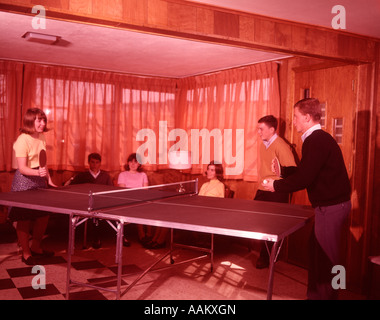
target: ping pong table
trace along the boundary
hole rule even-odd
[[[211,249],[197,248],[201,251],[207,252],[211,259],[211,272],[213,264],[213,234],[269,241],[274,243],[270,252],[270,260],[267,299],[272,299],[274,272],[275,264],[283,242],[286,237],[303,227],[315,214],[311,207],[278,203],[236,199],[207,197],[197,195],[198,189],[198,180],[134,189],[125,189],[116,187],[92,184],[70,185],[65,187],[12,192],[0,193],[0,205],[19,207],[69,215],[69,230],[67,272],[67,287],[66,298],[69,298],[71,286],[81,285],[95,287],[91,284],[81,283],[71,280],[70,276],[71,264],[71,257],[74,253],[75,231],[78,226],[90,219],[98,219],[105,220],[116,231],[116,247],[117,281],[115,290],[107,290],[115,292],[117,300],[127,292],[139,279],[154,267],[161,259],[144,271],[122,294],[121,292],[123,233],[124,225],[131,223],[162,227],[171,229],[170,258],[173,264],[172,253],[175,246],[173,242],[173,229],[207,233],[212,235]],[[105,290],[103,286],[96,288]]]

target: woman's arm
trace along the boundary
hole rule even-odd
[[[57,187],[52,181],[48,170],[47,167],[41,167],[37,169],[33,169],[28,167],[27,164],[27,158],[25,157],[18,157],[16,158],[17,160],[18,168],[21,174],[25,175],[34,176],[46,177],[48,179],[48,183],[50,186]]]
[[[47,176],[46,171],[46,167],[44,168],[33,169],[28,167],[27,164],[27,158],[25,157],[19,157],[15,158],[17,159],[18,168],[21,174],[31,176],[38,176],[43,177]]]

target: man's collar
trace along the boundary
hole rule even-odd
[[[267,141],[264,141],[263,139],[263,143],[265,146],[267,150],[269,147],[275,140],[278,136],[277,133],[273,133],[275,134]]]
[[[321,129],[321,125],[319,124],[317,124],[311,127],[306,131],[302,134],[301,138],[304,143],[304,140],[314,132],[314,131],[319,130]]]
[[[89,169],[90,174],[96,179],[100,173],[100,169],[97,173],[95,173]]]

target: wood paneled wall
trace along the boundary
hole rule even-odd
[[[41,0],[37,3],[45,7],[47,17],[114,27],[197,40],[228,44],[263,50],[314,57],[326,57],[349,62],[371,62],[375,60],[375,49],[377,40],[348,33],[343,33],[330,28],[317,27],[304,24],[281,20],[238,11],[234,11],[182,0],[115,0],[111,2],[107,0]],[[0,10],[30,14],[35,1],[27,0],[0,0]]]
[[[368,201],[371,214],[369,217],[370,230],[369,237],[369,255],[380,255],[380,43],[377,43],[376,48],[376,61],[372,64],[373,68],[371,99],[373,99],[373,109],[370,109],[370,124],[372,129],[369,144],[370,148],[369,167],[369,174],[371,177],[372,183],[369,184],[367,201]]]
[[[351,64],[344,65],[315,59],[293,58],[281,62],[280,75],[281,105],[282,109],[281,116],[286,122],[282,130],[286,139],[293,144],[299,156],[302,144],[299,135],[292,130],[293,104],[303,97],[303,88],[309,88],[312,96],[318,98],[327,104],[326,111],[326,131],[332,134],[332,119],[338,117],[343,118],[343,142],[341,146],[350,179],[353,192],[352,197],[353,208],[350,219],[350,228],[347,240],[347,276],[350,287],[365,293],[365,286],[368,280],[368,256],[380,254],[380,201],[379,190],[380,184],[378,164],[380,163],[379,104],[379,67],[377,63],[355,65]],[[305,191],[301,191],[293,194],[293,202],[300,204],[309,203]],[[289,257],[298,255],[290,252]],[[305,238],[304,233],[300,238]]]

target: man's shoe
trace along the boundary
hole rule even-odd
[[[32,256],[30,256],[26,259],[24,259],[23,255],[22,257],[22,263],[23,261],[26,265],[31,266],[33,266],[38,264],[38,262],[36,258]]]
[[[33,257],[37,257],[35,258],[42,257],[44,258],[53,257],[55,253],[52,251],[44,250],[43,249],[41,253],[33,252],[35,251],[30,250]]]

